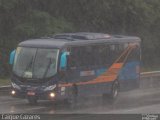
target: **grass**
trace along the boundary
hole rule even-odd
[[[0,78],[0,86],[10,85],[10,79],[8,78]]]

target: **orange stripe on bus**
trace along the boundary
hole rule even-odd
[[[118,72],[117,72],[114,74],[110,74],[108,69],[105,74],[107,74],[107,76],[104,76],[103,74],[99,76],[95,79],[90,81],[84,82],[79,82],[75,84],[77,85],[81,85],[94,84],[108,82],[114,81],[117,77]],[[70,83],[66,83],[68,84],[60,84],[59,87],[68,87],[74,85]]]
[[[123,63],[115,63],[110,67],[113,68],[121,68],[123,65]]]
[[[114,75],[113,72],[109,71],[112,69],[110,68],[119,67],[118,71],[121,69],[122,65],[122,63],[114,63],[116,64],[112,64],[114,65],[110,67],[106,72],[99,76],[95,79],[90,81],[84,82],[79,82],[74,84],[79,85],[95,84],[100,83],[109,82],[113,81],[117,78],[118,72],[114,72]],[[59,87],[68,87],[74,85],[70,83],[66,83],[68,84],[59,84]]]
[[[124,63],[133,49],[134,49],[134,44],[132,47],[131,45],[124,51],[123,52],[117,60],[111,65],[109,69],[102,74],[96,78],[92,80],[86,82],[70,83],[63,84],[59,84],[59,87],[68,87],[74,85],[72,84],[81,85],[94,84],[107,82],[111,82],[117,79],[119,71],[120,71],[124,64]],[[126,54],[125,59],[124,57],[123,62],[118,62],[125,54]]]

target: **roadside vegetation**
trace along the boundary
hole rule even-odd
[[[36,38],[44,36],[48,36],[52,35],[56,33],[67,32],[82,32],[80,31],[89,32],[100,32],[112,34],[118,34],[139,36],[142,40],[142,71],[155,70],[160,70],[160,33],[159,35],[160,27],[160,0],[0,0],[0,78],[9,76],[10,72],[10,67],[8,64],[9,54],[16,46],[20,42],[27,39],[32,38]],[[5,79],[0,79],[1,83],[7,83]]]
[[[0,86],[3,86],[10,85],[10,79],[8,78],[0,78]]]

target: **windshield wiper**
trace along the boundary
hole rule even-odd
[[[32,55],[31,61],[27,64],[25,69],[23,73],[23,77],[24,76],[26,71],[32,66],[33,62],[33,57]],[[32,68],[31,69],[32,71]]]
[[[44,79],[46,76],[50,67],[51,63],[51,58],[50,58],[46,69],[42,78]]]

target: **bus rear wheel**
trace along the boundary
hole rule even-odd
[[[114,81],[111,88],[111,92],[107,94],[103,94],[103,103],[109,103],[107,102],[112,103],[113,103],[117,100],[119,92],[119,83],[116,79],[115,83]]]
[[[115,81],[112,86],[111,92],[110,95],[110,99],[114,100],[117,99],[119,92],[119,82],[117,81]]]

